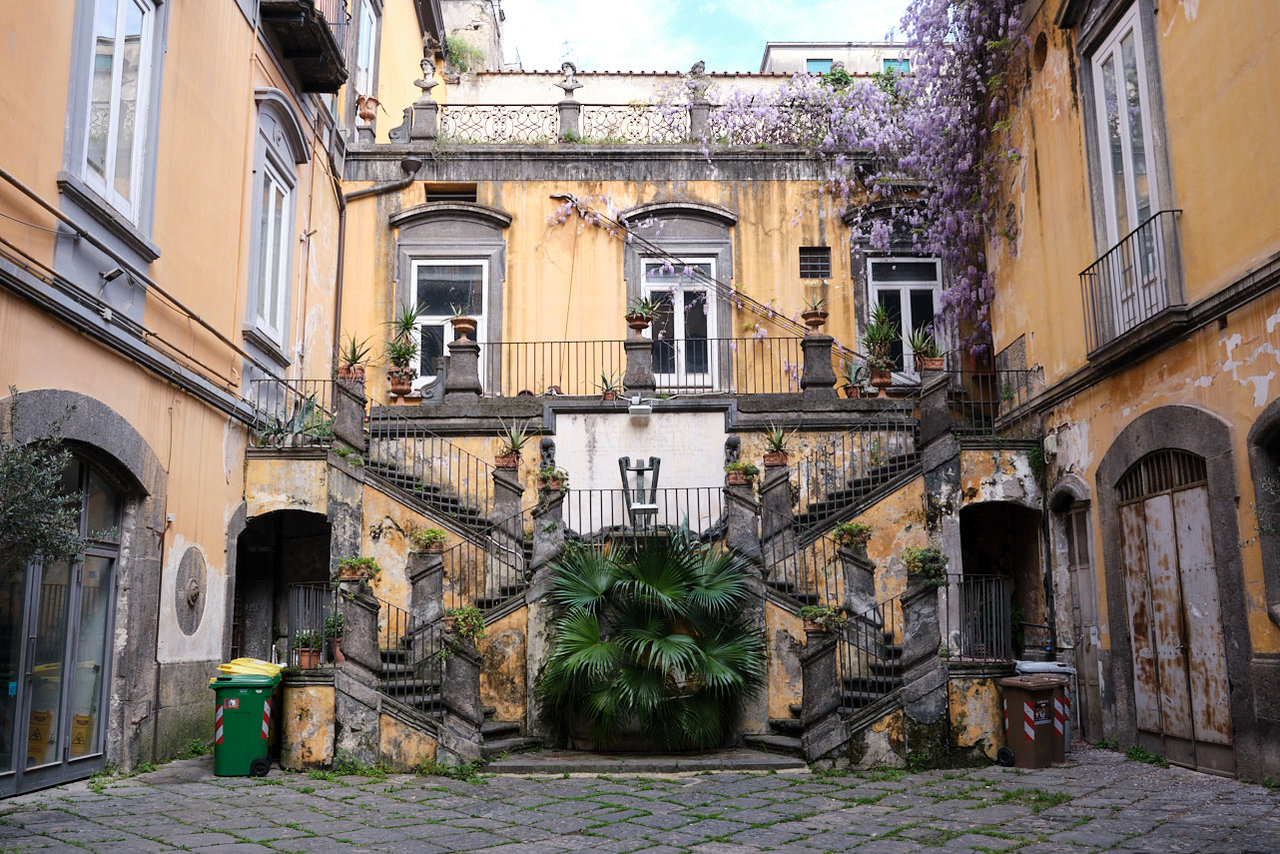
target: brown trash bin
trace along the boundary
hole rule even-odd
[[[1056,762],[1063,762],[1065,758],[1065,694],[1068,683],[1067,678],[1046,674],[1028,674],[997,680],[1003,694],[1006,746],[1013,751],[1015,768],[1045,768]]]

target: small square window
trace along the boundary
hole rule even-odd
[[[819,247],[801,247],[799,257],[799,275],[801,279],[830,278],[831,274],[831,254],[830,247],[821,246]]]
[[[824,74],[830,71],[833,61],[832,59],[806,59],[806,72],[813,74]]]
[[[899,59],[883,59],[883,72],[892,72],[896,74],[906,74],[910,72],[910,59],[901,58]]]

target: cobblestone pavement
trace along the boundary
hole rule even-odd
[[[643,851],[649,854],[683,851],[729,854],[763,851],[814,852],[1020,851],[1025,852],[1280,852],[1280,792],[1228,779],[1132,762],[1111,751],[1083,750],[1067,765],[1031,773],[996,767],[910,774],[894,771],[846,776],[728,772],[689,776],[533,778],[482,776],[476,783],[432,776],[344,777],[275,771],[265,779],[213,778],[210,758],[170,763],[159,770],[126,779],[73,784],[0,802],[0,851],[206,851],[224,854],[277,851],[478,852]]]

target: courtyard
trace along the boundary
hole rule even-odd
[[[101,777],[9,799],[0,808],[0,851],[168,852],[177,850],[237,854],[256,852],[542,852],[575,851],[732,854],[755,852],[921,852],[925,851],[1042,852],[1280,852],[1280,790],[1131,759],[1112,751],[1080,747],[1063,766],[1033,771],[996,767],[918,772],[887,770],[845,775],[800,771],[776,773],[733,771],[667,775],[476,775],[468,779],[426,775],[271,772],[267,778],[213,778],[211,757],[180,760],[128,778]]]

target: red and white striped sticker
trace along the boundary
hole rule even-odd
[[[1054,700],[1054,726],[1055,734],[1059,736],[1063,736],[1064,730],[1065,716],[1063,700],[1055,695]]]
[[[1033,704],[1030,701],[1024,702],[1024,739],[1027,741],[1035,741],[1034,715]]]
[[[1002,698],[1004,732],[1006,741],[1007,744],[1009,737],[1009,726],[1008,703],[1007,698]]]
[[[270,708],[270,702],[268,699],[264,704],[261,735],[261,739],[269,739]]]
[[[216,710],[215,719],[215,743],[222,744],[224,732],[223,723],[223,704],[219,703]]]

